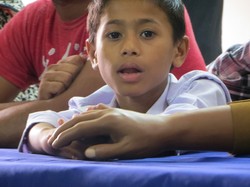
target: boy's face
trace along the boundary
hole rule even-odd
[[[165,88],[168,74],[172,65],[179,65],[183,62],[178,61],[179,49],[178,44],[174,44],[172,36],[172,28],[164,12],[149,1],[141,0],[111,0],[105,8],[102,16],[100,20],[100,24],[95,41],[95,46],[92,45],[92,58],[96,59],[96,67],[98,67],[101,74],[106,83],[116,92],[119,101],[119,96],[140,97],[144,96],[150,98],[159,97]]]

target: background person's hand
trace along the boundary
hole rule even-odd
[[[116,159],[125,159],[149,157],[158,155],[166,151],[162,149],[167,141],[163,141],[166,136],[166,130],[165,132],[161,129],[164,123],[167,123],[158,116],[139,113],[131,111],[114,108],[110,108],[103,105],[99,105],[95,107],[91,107],[91,110],[85,113],[78,115],[58,128],[51,137],[49,141],[53,148],[58,149],[70,143],[70,142],[84,138],[97,138],[100,136],[104,136],[109,137],[111,142],[106,143],[106,142],[96,144],[87,148],[84,155],[89,159],[97,160]]]
[[[40,100],[44,100],[52,98],[60,94],[66,90],[77,76],[83,67],[87,59],[85,56],[79,55],[73,55],[75,56],[71,56],[59,61],[57,64],[53,64],[49,66],[47,71],[42,75],[41,80],[39,87],[39,92],[38,97]]]

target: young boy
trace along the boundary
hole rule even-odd
[[[179,112],[225,104],[230,101],[230,96],[226,87],[216,76],[202,71],[194,71],[185,75],[178,81],[173,74],[169,73],[172,66],[176,67],[180,67],[184,61],[189,47],[188,43],[188,39],[185,35],[184,11],[184,7],[181,0],[138,0],[134,1],[128,0],[94,0],[89,7],[88,28],[90,36],[87,44],[87,48],[90,60],[94,69],[99,71],[107,85],[98,90],[89,96],[84,98],[77,97],[71,99],[69,103],[70,107],[69,110],[57,113],[52,111],[37,112],[30,115],[19,148],[22,152],[44,153],[71,158],[84,159],[84,151],[89,145],[95,144],[86,137],[80,137],[81,127],[81,113],[85,112],[89,106],[101,103],[114,107],[130,110],[142,113],[167,115]],[[79,129],[78,134],[79,139],[59,149],[53,147],[53,136],[49,141],[49,138],[60,124],[64,126],[74,126],[74,128]],[[115,137],[111,137],[111,141],[115,141]]]

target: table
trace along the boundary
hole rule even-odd
[[[200,152],[176,156],[131,160],[103,162],[72,160],[55,157],[51,156],[34,154],[20,153],[15,149],[0,149],[0,187],[28,187],[32,186],[37,187],[76,187],[80,186],[93,187],[159,187],[163,186],[180,187],[235,187],[250,187],[250,157],[236,157],[224,152]]]

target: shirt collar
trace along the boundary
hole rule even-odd
[[[169,84],[171,81],[169,80],[166,87],[164,91],[158,99],[151,107],[146,113],[149,114],[159,114],[163,112],[164,112],[164,111],[167,107],[168,106],[167,101],[167,96],[169,85]],[[115,96],[114,96],[108,106],[115,108],[118,108],[119,106],[115,98]],[[171,78],[169,75],[169,79]]]

